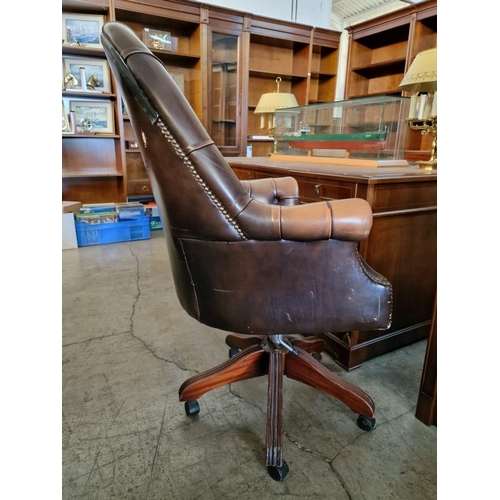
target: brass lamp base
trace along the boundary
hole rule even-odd
[[[433,159],[435,160],[422,161],[418,161],[417,164],[418,164],[420,169],[427,170],[436,170],[437,168],[437,159]]]
[[[429,135],[432,137],[431,154],[430,159],[426,161],[418,161],[419,168],[425,170],[433,170],[437,169],[437,115],[426,119],[421,120],[417,119],[407,119],[408,123],[411,129],[421,131],[422,136]]]

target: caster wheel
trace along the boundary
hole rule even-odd
[[[319,353],[314,352],[316,353],[312,353],[313,359],[314,357],[317,361],[322,362],[322,355],[323,354]]]
[[[282,461],[282,465],[281,467],[273,466],[269,466],[267,467],[269,475],[270,475],[273,480],[277,481],[281,481],[285,478],[289,471],[289,469],[288,465],[285,460]]]
[[[237,348],[230,348],[229,351],[229,358],[231,358],[239,353],[241,351]]]
[[[190,417],[194,416],[198,414],[200,410],[200,406],[196,400],[194,401],[189,401],[185,402],[185,411],[187,416]]]
[[[370,418],[359,415],[358,419],[357,420],[357,425],[364,431],[371,431],[375,427],[376,419],[374,418]]]

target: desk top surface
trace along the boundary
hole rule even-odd
[[[417,164],[406,167],[379,167],[375,168],[352,166],[343,166],[335,165],[332,158],[332,164],[314,163],[295,161],[287,161],[272,159],[265,157],[230,157],[226,159],[231,167],[269,169],[273,170],[290,172],[291,175],[298,174],[317,175],[331,177],[353,178],[362,179],[368,182],[387,181],[391,179],[397,180],[414,181],[437,181],[437,170],[433,170],[427,171],[419,168]]]

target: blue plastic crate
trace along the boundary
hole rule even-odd
[[[75,222],[78,247],[130,241],[146,239],[150,239],[150,230],[149,217],[144,216],[139,219],[130,221],[125,221],[113,223],[93,224],[88,224],[84,222]]]

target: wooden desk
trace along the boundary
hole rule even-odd
[[[437,280],[437,171],[424,171],[414,167],[365,168],[282,161],[256,157],[226,158],[233,170],[240,179],[292,176],[298,180],[301,202],[308,202],[355,197],[366,199],[370,203],[373,213],[373,225],[369,238],[360,243],[360,253],[369,265],[386,277],[393,284],[394,296],[393,323],[390,329],[385,331],[356,331],[337,333],[329,332],[319,335],[326,341],[328,350],[342,367],[349,370],[359,366],[365,361],[417,341],[427,338],[430,330]]]
[[[421,383],[415,415],[422,422],[428,426],[433,425],[437,426],[437,302],[436,302],[432,321],[431,330],[428,340],[421,381]]]

